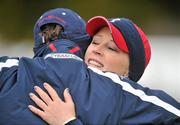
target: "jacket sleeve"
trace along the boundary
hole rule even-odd
[[[123,110],[122,108],[122,115],[121,113],[122,119],[122,123],[125,124],[134,124],[132,123],[139,124],[163,124],[167,125],[172,124],[170,125],[179,124],[180,122],[180,104],[174,99],[162,90],[153,90],[146,87],[144,87],[139,84],[132,81],[128,79],[124,78],[123,80],[122,78],[122,86],[124,86],[123,83],[128,83],[131,87],[129,90],[125,89],[124,90],[130,95],[126,96],[124,94],[124,100],[122,104],[124,108]]]
[[[15,57],[2,56],[1,58],[0,56],[0,90],[1,94],[2,94],[8,91],[14,84],[12,81],[16,82],[16,78],[17,80],[16,76],[17,72],[16,72],[18,68],[19,58]]]
[[[66,124],[64,125],[84,125],[81,120],[77,119],[73,120],[69,122]]]
[[[0,71],[2,74],[2,70],[6,69],[7,70],[11,67],[15,66],[19,66],[18,65],[19,58],[17,57],[13,57],[4,56],[0,57]]]
[[[99,75],[105,76],[109,78],[114,82],[118,84],[115,88],[118,88],[117,93],[113,98],[117,97],[116,99],[116,103],[113,114],[115,114],[112,119],[111,121],[115,121],[113,119],[114,118],[118,116],[119,122],[117,123],[124,124],[166,124],[166,125],[179,123],[180,113],[180,105],[178,101],[177,101],[162,90],[155,90],[144,87],[137,83],[132,81],[127,78],[121,77],[119,78],[116,74],[110,73],[106,73],[98,72]]]

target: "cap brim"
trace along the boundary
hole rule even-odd
[[[109,27],[109,30],[110,28],[111,30],[109,21],[105,18],[100,16],[96,16],[96,17],[90,19],[87,23],[86,29],[88,34],[91,36],[94,36],[99,30],[100,29],[104,27]]]
[[[102,28],[104,27],[108,27],[112,35],[113,39],[115,42],[115,43],[118,47],[120,49],[127,53],[129,52],[127,47],[126,42],[123,36],[119,30],[110,22],[104,17],[102,16],[97,16],[92,18],[87,22],[86,29],[87,33],[92,37]]]

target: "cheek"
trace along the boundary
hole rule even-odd
[[[126,72],[129,68],[129,62],[127,61],[129,61],[127,57],[124,57],[122,56],[118,58],[118,57],[119,56],[112,56],[111,60],[107,61],[108,63],[107,62],[107,67],[109,71],[112,71],[118,74],[123,75],[125,71]],[[117,57],[117,58],[113,58],[116,57]]]
[[[110,67],[114,68],[112,69],[117,71],[119,71],[117,70],[122,69],[123,65],[122,67],[122,60],[114,59],[110,61],[109,66]]]
[[[122,61],[119,61],[119,66],[118,70],[120,74],[120,75],[124,75],[129,72],[129,59],[126,57],[125,57],[120,60]]]
[[[103,63],[104,61],[105,67],[108,71],[114,71],[112,72],[117,71],[118,68],[119,70],[119,65],[121,61],[122,60],[120,60],[116,58],[113,58],[117,56],[110,55],[109,54],[107,58],[107,55],[105,59],[104,57]]]

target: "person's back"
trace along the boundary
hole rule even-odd
[[[88,73],[93,71],[83,70],[78,71],[79,68],[73,69],[67,71],[66,66],[61,66],[63,60],[63,65],[66,63],[72,63],[72,61],[68,62],[67,60],[57,59],[54,61],[49,58],[45,59],[49,61],[45,62],[44,63],[44,59],[37,58],[34,60],[27,58],[21,58],[18,62],[18,66],[12,64],[14,60],[9,59],[9,62],[14,66],[10,68],[10,72],[8,67],[7,69],[3,68],[4,72],[8,72],[9,76],[5,73],[1,75],[1,82],[4,83],[1,88],[1,92],[0,101],[1,99],[0,108],[0,118],[1,116],[0,124],[12,124],[16,125],[23,124],[35,124],[33,125],[47,124],[36,116],[29,110],[27,106],[33,102],[28,98],[28,94],[33,91],[33,86],[37,85],[43,87],[43,83],[46,81],[52,83],[51,85],[58,91],[59,95],[62,95],[63,90],[66,88],[70,88],[71,92],[74,96],[75,102],[77,102],[77,108],[78,114],[82,120],[86,123],[91,123],[96,124],[100,123],[105,124],[101,121],[105,121],[106,117],[111,113],[112,113],[111,108],[108,109],[106,113],[105,113],[104,109],[100,112],[94,112],[100,110],[103,104],[105,109],[109,105],[114,101],[109,102],[110,99],[114,100],[113,99],[112,87],[107,84],[111,84],[108,79],[105,79],[106,82],[102,84],[102,79],[95,79],[96,74],[89,77],[84,76],[89,76]],[[82,61],[77,61],[73,60],[76,66],[85,66]],[[89,89],[89,81],[93,76],[93,80],[90,81],[95,84],[91,84],[91,86]],[[81,93],[85,93],[90,94],[82,97]],[[66,76],[75,76],[66,80]],[[98,91],[99,93],[100,95],[103,93],[104,97],[98,96]],[[101,102],[98,102],[93,99],[98,99]],[[68,84],[63,84],[65,79],[66,82]],[[102,111],[103,111],[104,116],[101,116]],[[65,71],[62,73],[57,71],[61,71]],[[69,86],[68,83],[73,83]],[[116,83],[113,87],[116,88]],[[90,96],[89,99],[87,99],[87,96]],[[52,70],[56,68],[58,70]],[[78,78],[84,78],[79,80]],[[12,78],[14,82],[12,84]],[[80,85],[84,83],[86,85]],[[94,92],[86,93],[90,91]],[[83,119],[87,117],[89,119]],[[99,81],[101,83],[98,85]],[[94,95],[98,97],[95,98]],[[109,93],[108,90],[111,90]],[[105,98],[109,98],[108,100]],[[70,68],[72,67],[67,66]],[[76,87],[81,86],[83,87]],[[101,117],[101,119],[98,118]]]

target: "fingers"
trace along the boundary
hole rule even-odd
[[[42,100],[38,98],[35,94],[31,93],[29,95],[32,100],[43,110],[45,110],[45,109],[47,106]]]
[[[52,102],[52,101],[48,94],[41,89],[40,87],[36,86],[35,85],[34,89],[36,92],[47,105]]]
[[[44,114],[45,113],[41,110],[31,105],[29,105],[28,108],[34,113],[42,118]]]
[[[62,101],[55,90],[55,89],[51,87],[48,83],[44,83],[44,86],[45,88],[48,92],[52,99],[52,100],[56,101],[54,100],[58,100]]]
[[[64,91],[63,95],[64,94],[65,103],[66,102],[71,102],[69,103],[73,102],[73,101],[68,88],[67,87]]]

